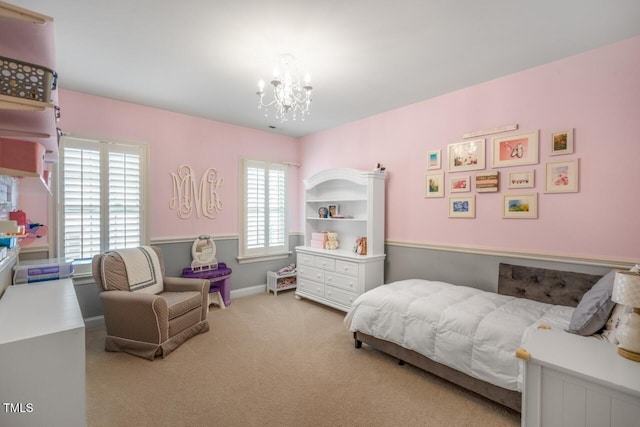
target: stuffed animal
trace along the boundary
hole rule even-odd
[[[338,248],[339,244],[338,239],[337,241],[338,235],[338,234],[334,232],[328,232],[327,235],[327,241],[325,244],[325,249],[327,249],[334,250]]]

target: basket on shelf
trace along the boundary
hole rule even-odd
[[[47,103],[51,103],[51,91],[56,89],[57,83],[57,75],[55,71],[39,65],[24,62],[13,59],[0,56],[0,94],[3,95],[26,99]]]

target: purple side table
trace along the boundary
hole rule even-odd
[[[227,280],[232,275],[232,270],[223,263],[219,263],[217,269],[211,270],[206,270],[194,271],[191,267],[183,268],[182,277],[187,278],[193,278],[206,279],[210,281],[209,300],[211,303],[211,294],[218,292],[221,297],[221,308],[225,308],[231,304],[229,284]]]

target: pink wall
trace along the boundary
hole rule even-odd
[[[640,261],[640,200],[638,193],[640,172],[640,36],[625,41],[358,121],[330,130],[302,138],[302,179],[326,168],[349,167],[370,170],[377,161],[387,166],[386,239],[434,244],[469,246],[593,258]],[[539,130],[539,164],[497,169],[501,174],[500,192],[476,194],[476,219],[449,219],[447,198],[423,198],[427,151],[441,149],[445,183],[453,174],[447,173],[447,144],[463,141],[464,133],[516,123],[521,131]],[[508,170],[535,169],[536,188],[522,190],[539,192],[539,219],[502,219],[502,196],[508,192],[505,179]],[[544,194],[544,163],[574,158],[580,160],[580,189],[578,193]],[[550,156],[550,132],[564,128],[574,128],[575,153],[571,155]],[[491,134],[486,141],[487,170],[491,168]]]
[[[166,111],[61,89],[60,98],[62,116],[60,127],[72,136],[90,137],[120,141],[144,142],[150,145],[150,202],[151,216],[150,238],[155,239],[170,237],[190,237],[201,234],[225,235],[238,233],[238,169],[240,157],[299,163],[299,146],[296,139],[271,133],[254,130]],[[180,165],[188,165],[194,170],[198,184],[206,168],[216,168],[225,182],[217,191],[224,206],[215,219],[196,217],[195,212],[187,219],[179,219],[175,210],[169,207],[173,192],[173,183],[170,173],[176,173]],[[292,167],[289,172],[290,195],[294,206],[299,205],[298,168]],[[291,230],[295,232],[299,228],[295,212],[291,217]]]

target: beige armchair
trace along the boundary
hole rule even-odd
[[[164,357],[190,338],[209,329],[207,318],[209,281],[200,279],[165,277],[164,261],[160,248],[145,246],[139,248],[110,252],[94,256],[92,263],[92,271],[100,292],[100,297],[103,304],[107,335],[105,342],[105,351],[125,352],[152,360],[157,356]]]

